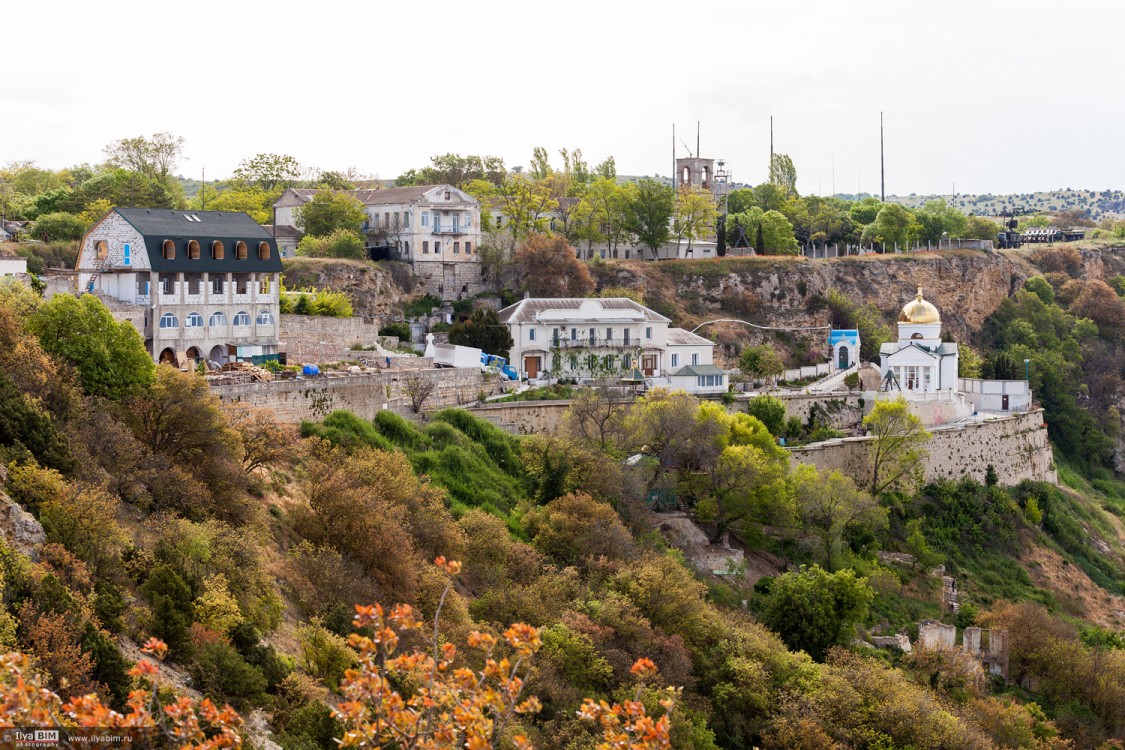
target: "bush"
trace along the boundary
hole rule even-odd
[[[84,222],[77,216],[64,212],[56,212],[42,215],[32,223],[29,229],[29,234],[45,242],[50,241],[80,240],[86,230]]]
[[[189,671],[199,690],[220,702],[226,702],[238,707],[260,704],[263,700],[267,682],[260,669],[249,664],[234,647],[222,640],[199,645]]]
[[[309,623],[298,625],[297,636],[300,646],[301,667],[309,674],[320,679],[333,690],[337,689],[345,671],[355,663],[356,655],[347,644],[346,640],[326,629],[319,618],[313,618]]]
[[[153,617],[152,630],[154,635],[166,642],[173,653],[185,652],[188,642],[188,631],[194,618],[194,608],[190,589],[180,576],[168,566],[161,564],[155,568],[140,588],[149,600]]]
[[[338,229],[325,236],[317,236],[307,235],[303,237],[297,247],[296,252],[298,256],[307,257],[332,258],[360,260],[366,259],[366,252],[363,239],[355,232],[347,229]]]
[[[831,646],[847,643],[851,640],[856,624],[863,621],[875,595],[864,578],[857,578],[853,571],[846,570],[831,574],[815,565],[810,568],[777,577],[772,583],[765,602],[763,618],[767,626],[779,634],[790,648],[804,650],[816,660],[823,660]]]
[[[774,437],[785,435],[786,425],[786,406],[782,400],[773,396],[761,395],[750,399],[747,403],[746,412],[760,420]]]
[[[412,338],[410,326],[407,322],[394,322],[382,326],[379,330],[379,336],[397,337],[400,341],[405,341],[409,342]]]

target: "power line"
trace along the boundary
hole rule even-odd
[[[702,323],[690,331],[692,333],[703,327],[714,323],[727,322],[737,323],[764,330],[791,331],[832,330],[832,325],[804,327],[778,327],[762,326],[738,319],[717,319]]]

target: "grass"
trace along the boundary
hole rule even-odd
[[[575,389],[568,385],[553,385],[532,388],[526,391],[511,394],[502,398],[493,400],[489,403],[515,402],[522,401],[567,400],[575,398]]]
[[[349,412],[342,411],[332,412],[321,424],[302,422],[302,434],[318,435],[350,450],[366,445],[389,451],[400,450],[405,454],[417,473],[427,475],[432,483],[447,490],[450,512],[457,518],[472,508],[480,508],[503,519],[514,533],[522,534],[517,508],[530,497],[530,484],[519,457],[519,441],[488,422],[457,409],[448,409],[437,412],[429,424],[421,427],[390,411],[380,411],[371,423]]]

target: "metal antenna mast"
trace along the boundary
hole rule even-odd
[[[881,110],[880,115],[880,163],[881,185],[881,201],[885,203],[885,169],[884,152],[883,113]]]

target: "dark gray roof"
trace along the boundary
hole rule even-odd
[[[444,186],[437,184],[400,187],[393,187],[369,189],[356,189],[343,192],[352,196],[365,205],[392,205],[412,202],[422,197],[426,192]],[[291,193],[303,202],[308,202],[319,192],[328,190],[315,188],[292,188]]]
[[[114,209],[143,236],[152,269],[158,272],[230,272],[281,273],[282,266],[275,240],[268,231],[243,212],[199,211],[147,208],[119,208]],[[212,242],[222,241],[225,250],[223,259],[217,260],[211,257]],[[190,240],[196,240],[200,246],[200,258],[195,260],[189,259],[187,247]],[[165,240],[171,240],[175,246],[175,259],[164,259],[162,250]],[[246,242],[248,251],[246,259],[237,259],[234,245],[239,241]],[[271,249],[268,259],[260,259],[257,246],[265,241]]]

